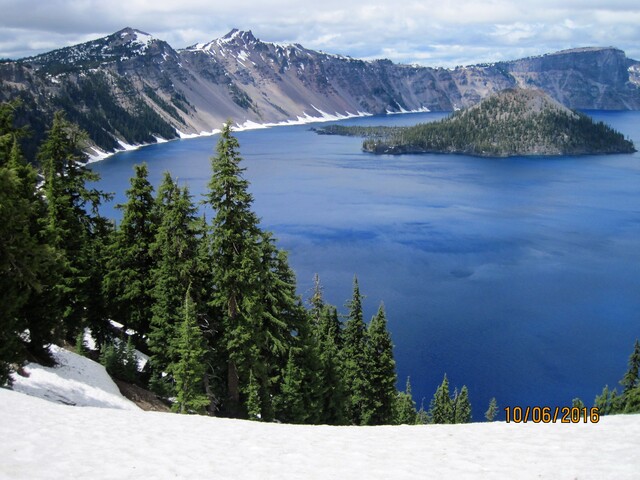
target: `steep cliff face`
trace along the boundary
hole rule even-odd
[[[585,109],[639,109],[638,85],[630,80],[630,68],[637,62],[627,59],[623,51],[613,48],[583,48],[563,51],[534,58],[523,59],[503,64],[507,70],[516,80],[521,87],[537,87],[543,89],[553,97],[570,108]]]
[[[615,109],[640,109],[640,65],[626,58],[622,51],[611,48],[578,49],[510,62],[444,69],[394,64],[388,60],[366,61],[309,50],[299,45],[283,45],[259,41],[252,33],[233,30],[222,38],[177,51],[166,43],[138,30],[127,28],[110,36],[27,59],[0,64],[0,101],[20,97],[27,104],[29,113],[21,120],[31,125],[37,137],[42,135],[47,121],[55,110],[62,108],[75,121],[88,131],[94,144],[108,152],[120,147],[119,142],[142,143],[155,141],[155,137],[172,138],[182,134],[210,133],[229,117],[239,124],[280,122],[307,116],[318,117],[325,113],[345,115],[365,112],[374,114],[415,110],[449,111],[474,105],[492,93],[516,86],[541,88],[562,103],[572,108]]]

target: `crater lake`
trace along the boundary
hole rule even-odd
[[[441,154],[388,156],[362,153],[360,138],[319,135],[310,130],[311,124],[236,132],[261,227],[274,232],[280,247],[286,249],[298,280],[298,291],[305,301],[310,297],[315,272],[320,276],[326,300],[346,313],[345,302],[351,297],[353,277],[358,275],[367,321],[384,301],[395,350],[400,390],[410,375],[415,401],[426,408],[446,372],[452,388],[468,385],[474,421],[482,421],[490,399],[495,396],[502,413],[507,406],[569,406],[576,396],[590,406],[605,384],[618,389],[636,338],[640,337],[640,154],[570,157],[522,157],[497,159]],[[162,143],[118,154],[90,166],[102,177],[97,187],[115,194],[115,199],[102,207],[102,214],[119,221],[118,203],[124,203],[134,164],[146,162],[156,189],[165,170],[188,186],[196,202],[201,200],[210,177],[210,158],[214,153],[217,136]],[[640,112],[590,112],[586,113],[622,132],[640,146]],[[343,120],[346,125],[408,125],[443,118],[445,113],[422,113]]]

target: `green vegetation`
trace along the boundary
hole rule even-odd
[[[117,227],[97,213],[99,204],[110,196],[87,186],[97,178],[85,165],[84,132],[57,113],[38,154],[43,182],[39,182],[37,170],[23,159],[18,142],[25,133],[13,125],[19,103],[0,104],[0,386],[11,382],[11,374],[28,359],[51,364],[48,345],[65,341],[76,345],[78,353],[85,351],[84,332],[89,327],[101,353],[100,360],[114,377],[147,386],[165,397],[174,397],[174,411],[292,423],[352,425],[467,423],[473,419],[467,386],[451,393],[446,374],[426,410],[423,404],[417,412],[408,378],[404,392],[396,391],[397,373],[384,305],[368,323],[363,316],[363,295],[356,277],[343,322],[335,306],[325,303],[318,276],[307,308],[296,292],[296,280],[284,251],[278,249],[271,233],[260,228],[239,153],[239,144],[226,123],[211,161],[212,171],[206,202],[215,214],[208,222],[199,216],[190,191],[166,173],[157,194],[149,182],[147,166],[136,166],[123,210],[122,222]],[[640,412],[640,342],[636,341],[619,393],[606,387],[594,402],[602,414]],[[138,370],[135,348],[150,355],[150,362],[143,372]],[[500,412],[493,398],[484,417],[492,422]]]
[[[106,73],[85,73],[77,78],[77,82],[67,82],[62,90],[52,100],[54,107],[63,109],[70,120],[80,126],[100,148],[108,151],[120,148],[112,133],[120,134],[128,144],[151,143],[155,141],[154,135],[169,139],[177,136],[175,128],[160,117],[161,116],[134,94],[135,90],[127,79],[119,78],[116,86],[122,96],[129,97],[130,106],[126,109],[117,103],[112,91],[113,86]],[[154,93],[151,99],[181,123],[182,119],[176,110]],[[108,124],[108,130],[104,128]]]
[[[635,151],[633,143],[604,123],[594,121],[584,114],[566,109],[541,91],[510,89],[493,96],[473,107],[455,113],[440,121],[408,127],[357,127],[331,126],[318,129],[318,133],[367,137],[362,145],[365,151],[381,154],[426,153],[456,153],[481,156],[498,157],[529,155],[569,155],[615,153],[630,153]]]
[[[97,213],[98,205],[110,196],[87,186],[98,178],[85,164],[85,133],[58,113],[38,154],[43,181],[39,186],[36,169],[23,160],[18,142],[24,132],[13,125],[20,104],[0,104],[0,341],[0,381],[3,386],[28,358],[50,365],[49,344],[67,341],[75,345],[78,352],[91,355],[83,341],[88,327],[100,351],[100,360],[113,377],[151,388],[162,396],[174,398],[174,410],[181,413],[203,413],[264,421],[357,425],[415,423],[417,416],[408,381],[405,393],[396,392],[396,368],[383,305],[368,324],[363,317],[363,297],[356,277],[344,324],[335,307],[324,302],[318,277],[308,309],[296,292],[296,281],[284,251],[278,249],[270,232],[261,230],[243,172],[237,139],[232,135],[229,123],[224,126],[212,161],[212,175],[206,202],[215,213],[209,223],[197,215],[197,208],[186,186],[180,186],[167,172],[156,194],[149,181],[147,165],[136,165],[122,210],[123,218],[117,227]],[[135,349],[151,356],[145,370],[139,372]]]
[[[622,393],[618,394],[617,389],[610,390],[608,385],[604,387],[602,393],[595,398],[594,402],[594,406],[599,408],[599,413],[602,415],[628,413],[640,413],[640,342],[636,339],[633,351],[628,360],[628,369],[620,382],[623,387]]]

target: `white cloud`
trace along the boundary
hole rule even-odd
[[[538,0],[531,2],[517,2],[513,0],[354,0],[326,0],[314,3],[289,0],[272,0],[259,2],[255,0],[183,0],[179,2],[163,0],[112,0],[108,2],[93,0],[0,0],[0,57],[21,57],[112,33],[126,26],[138,28],[167,41],[177,49],[218,37],[235,27],[253,30],[255,35],[266,41],[302,43],[306,47],[363,58],[388,57],[395,61],[445,66],[515,58],[523,52],[540,54],[566,48],[595,45],[613,45],[623,49],[633,58],[640,58],[640,7],[635,0],[593,0],[587,6],[583,0]]]

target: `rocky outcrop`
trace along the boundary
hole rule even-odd
[[[579,49],[508,62],[447,69],[393,64],[389,60],[366,61],[309,50],[299,45],[282,45],[260,41],[250,32],[234,30],[222,38],[177,51],[166,43],[138,30],[128,28],[104,38],[30,58],[0,64],[0,101],[20,97],[28,108],[22,121],[30,124],[38,137],[56,108],[66,110],[69,117],[88,131],[94,144],[107,151],[119,148],[119,142],[142,143],[155,141],[155,137],[171,138],[183,134],[210,132],[231,117],[235,123],[276,123],[308,116],[373,114],[416,110],[449,111],[474,105],[492,93],[516,86],[540,88],[568,107],[590,109],[640,109],[640,66],[615,48]]]

